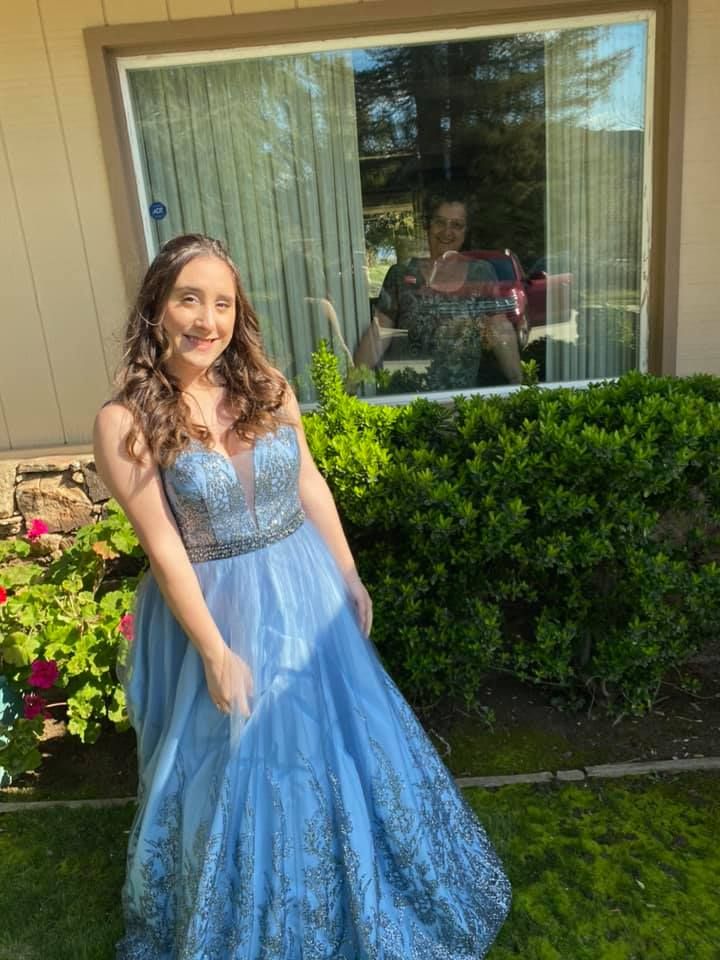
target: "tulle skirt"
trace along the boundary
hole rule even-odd
[[[195,565],[204,595],[227,644],[249,664],[255,682],[250,717],[221,714],[210,700],[200,658],[179,627],[151,576],[139,588],[134,637],[123,678],[131,717],[138,739],[139,807],[130,837],[127,877],[123,893],[126,932],[118,947],[118,960],[462,960],[484,957],[509,908],[510,887],[484,830],[466,804],[402,696],[383,669],[371,643],[360,632],[341,577],[316,529],[308,522],[281,542],[251,553]]]

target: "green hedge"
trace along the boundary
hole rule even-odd
[[[555,685],[574,698],[593,698],[617,712],[641,713],[653,704],[661,679],[716,634],[720,617],[720,570],[716,564],[720,518],[720,379],[702,375],[682,380],[634,374],[584,390],[527,388],[505,398],[457,398],[451,407],[421,399],[404,408],[373,407],[346,395],[333,355],[322,349],[313,361],[321,408],[305,422],[311,449],[330,484],[375,603],[375,640],[390,669],[414,703],[430,703],[445,697],[474,701],[484,673],[491,668],[508,670],[526,680]]]

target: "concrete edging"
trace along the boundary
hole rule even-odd
[[[459,788],[493,788],[510,785],[561,782],[580,782],[591,779],[614,778],[652,774],[665,774],[689,772],[720,771],[720,757],[699,757],[683,759],[650,761],[634,761],[615,764],[597,765],[553,772],[547,771],[513,775],[497,775],[482,777],[468,777],[454,778]],[[126,805],[137,802],[135,796],[122,798],[33,801],[0,803],[0,814],[24,811],[34,811],[61,807],[80,808],[103,808]]]
[[[633,761],[621,763],[589,766],[582,768],[552,772],[547,771],[536,773],[503,776],[469,777],[457,778],[456,783],[460,788],[477,787],[488,788],[516,784],[529,784],[543,782],[581,782],[588,779],[615,778],[652,774],[663,774],[720,770],[720,757],[693,758],[651,761]]]

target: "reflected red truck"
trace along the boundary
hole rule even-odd
[[[526,275],[517,255],[508,249],[502,250],[480,250],[464,251],[463,256],[475,260],[485,260],[491,265],[497,277],[496,293],[499,298],[511,298],[513,302],[511,319],[516,329],[521,350],[527,345],[530,328],[556,322],[562,322],[570,319],[572,273],[562,268],[567,266],[562,257],[542,257],[537,260]]]
[[[527,290],[529,314],[531,326],[544,325],[548,323],[567,321],[570,317],[572,274],[567,269],[567,263],[564,258],[558,257],[549,258],[544,256],[535,261],[527,274]],[[548,301],[551,306],[548,312]]]
[[[520,349],[524,349],[528,344],[530,327],[533,321],[529,309],[528,284],[521,264],[517,256],[509,249],[503,250],[479,250],[463,251],[462,255],[472,260],[483,260],[490,264],[498,280],[493,285],[494,296],[500,301],[505,301],[507,305],[506,311],[516,330]]]

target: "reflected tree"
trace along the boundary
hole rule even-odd
[[[626,63],[627,51],[602,54],[603,28],[584,28],[570,31],[520,34],[441,43],[382,48],[355,55],[356,102],[364,200],[366,205],[397,204],[401,198],[419,208],[419,197],[425,184],[439,177],[470,182],[471,245],[478,248],[513,248],[526,264],[545,252],[546,134],[546,60],[561,36],[566,64],[565,123],[578,123],[589,98],[604,98]]]

